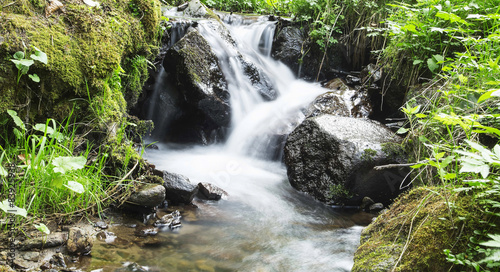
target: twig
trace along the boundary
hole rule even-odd
[[[12,5],[16,3],[16,1],[13,2],[3,6],[2,8],[5,8]]]
[[[420,161],[415,163],[399,164],[391,164],[379,166],[376,166],[372,169],[379,171],[379,170],[383,170],[393,168],[407,167],[416,165],[420,164],[424,164],[429,162],[429,160],[423,160],[425,161]]]

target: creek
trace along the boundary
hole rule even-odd
[[[318,85],[297,79],[285,65],[271,58],[270,54],[275,24],[263,19],[249,19],[238,16],[225,17],[225,24],[236,44],[233,44],[215,31],[210,20],[199,20],[196,28],[208,42],[217,56],[228,85],[231,109],[231,121],[226,140],[204,145],[185,145],[160,143],[157,150],[146,150],[145,157],[159,169],[188,176],[192,183],[205,182],[217,185],[228,193],[228,197],[219,201],[194,200],[195,206],[167,207],[171,210],[180,209],[182,216],[182,227],[174,230],[163,231],[156,235],[152,243],[136,242],[141,239],[133,236],[133,228],[126,228],[127,220],[111,226],[109,230],[117,235],[113,243],[98,242],[93,249],[92,268],[120,266],[122,262],[135,262],[154,271],[350,271],[362,228],[372,220],[370,215],[357,212],[346,212],[334,207],[327,206],[292,188],[287,180],[286,167],[280,160],[284,137],[305,118],[302,111],[316,96],[327,91]],[[270,81],[277,95],[276,99],[266,100],[244,72],[241,56],[255,64]],[[160,124],[156,126],[168,131],[168,125]]]

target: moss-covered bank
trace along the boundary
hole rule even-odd
[[[486,220],[482,216],[478,202],[474,197],[463,193],[457,194],[452,190],[440,187],[419,187],[403,195],[387,210],[377,217],[375,221],[363,231],[360,246],[355,254],[353,271],[460,271],[460,268],[447,261],[443,249],[449,249],[453,252],[463,252],[467,247],[468,240],[473,234],[475,229],[481,229],[481,221]]]
[[[124,94],[132,104],[142,88],[142,84],[147,78],[147,65],[146,58],[155,58],[160,33],[160,5],[158,0],[103,0],[98,7],[91,7],[80,1],[65,1],[62,8],[46,16],[46,8],[55,1],[25,0],[1,7],[0,16],[0,76],[0,113],[4,113],[6,109],[17,109],[27,121],[48,118],[64,119],[74,108],[74,115],[81,121],[90,121],[100,115],[100,119],[106,123],[116,121],[125,114],[127,108],[124,98]],[[39,83],[33,82],[25,75],[16,83],[18,70],[10,60],[15,52],[20,51],[26,52],[26,58],[33,52],[33,45],[48,55],[47,65],[37,62],[31,66],[28,73],[35,73],[41,78]],[[96,111],[95,104],[100,104],[100,111]],[[94,102],[94,107],[89,107]]]

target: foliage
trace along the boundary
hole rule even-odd
[[[498,46],[500,30],[498,3],[491,1],[419,1],[416,5],[404,4],[390,5],[394,9],[386,21],[386,33],[389,40],[387,46],[381,54],[381,59],[393,69],[402,69],[401,63],[406,63],[408,68],[415,70],[413,82],[419,77],[426,75],[435,77],[421,88],[420,93],[414,94],[402,110],[407,117],[407,125],[397,132],[407,134],[405,144],[415,163],[413,167],[415,183],[448,187],[460,192],[465,191],[475,196],[480,202],[482,206],[484,229],[478,229],[465,252],[455,252],[451,249],[445,251],[448,261],[458,265],[468,266],[477,271],[485,271],[489,269],[498,269],[498,256],[496,224],[499,220],[497,211],[500,194],[497,174],[500,161],[499,157],[500,147],[496,144],[500,137],[500,131],[497,127],[500,109],[498,104],[500,46]]]
[[[18,85],[20,80],[21,76],[28,73],[30,66],[34,64],[34,59],[45,64],[48,62],[47,55],[36,47],[33,47],[35,51],[34,54],[31,54],[31,59],[25,59],[25,53],[21,51],[16,52],[13,56],[15,58],[10,60],[13,62],[18,70],[17,81]],[[28,74],[28,75],[35,83],[41,81],[37,74]]]

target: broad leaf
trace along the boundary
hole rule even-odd
[[[34,47],[36,51],[35,52],[34,54],[30,55],[30,56],[33,60],[37,60],[45,64],[49,63],[48,62],[48,59],[46,54],[40,50],[38,48]]]
[[[0,176],[7,176],[8,174],[8,173],[2,165],[0,165]]]
[[[78,194],[81,194],[85,192],[84,186],[80,183],[75,181],[68,181],[67,184],[64,184],[64,188],[65,187],[73,191]]]
[[[46,132],[48,134],[52,134],[54,133],[54,129],[52,127],[48,126],[47,126],[44,124],[39,123],[37,124],[32,128],[34,129],[41,132],[45,133]]]
[[[431,72],[434,72],[437,68],[438,70],[439,66],[434,59],[430,58],[427,61],[428,67],[430,71],[431,69]]]
[[[27,212],[25,209],[17,207],[17,206],[11,204],[8,199],[3,200],[5,201],[0,202],[0,209],[7,213],[12,213],[10,214],[18,215],[22,216],[26,218],[27,214]]]
[[[26,130],[25,126],[21,119],[18,117],[17,112],[16,112],[12,110],[7,110],[7,113],[11,116],[14,121],[16,125],[24,131]]]
[[[29,67],[32,65],[33,65],[34,61],[33,60],[23,59],[19,60],[15,60],[11,59],[11,61],[17,65],[19,65]]]
[[[24,59],[25,54],[23,53],[25,52],[20,51],[16,52],[13,56],[16,60],[19,60]]]
[[[41,223],[39,224],[41,225],[34,224],[34,227],[38,230],[48,235],[49,234],[51,233],[47,226],[45,224]]]
[[[491,240],[484,242],[480,243],[480,245],[491,247],[496,247],[500,248],[500,235],[496,234],[488,234],[488,236],[493,240]]]
[[[33,81],[38,83],[39,81],[40,83],[40,79],[37,74],[29,74],[29,76],[28,74],[29,78],[33,80]]]
[[[65,174],[68,171],[81,169],[84,167],[87,160],[85,157],[81,156],[77,157],[57,157],[53,159],[52,163],[55,167],[54,168],[54,172]]]

